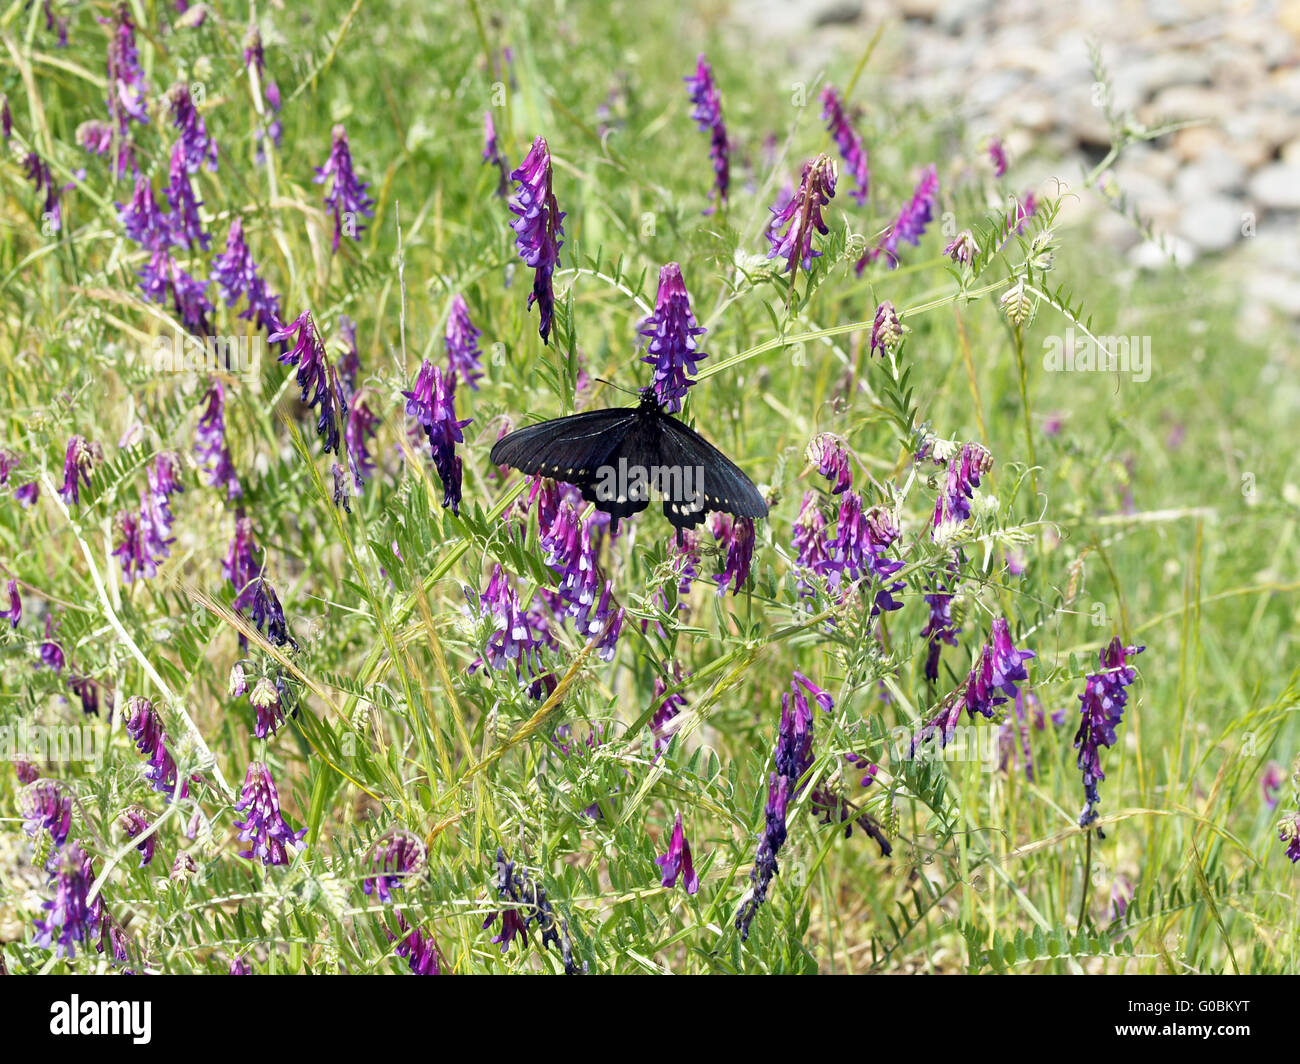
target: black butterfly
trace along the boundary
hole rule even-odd
[[[652,388],[643,388],[637,408],[612,408],[585,412],[524,427],[498,440],[490,454],[492,464],[511,466],[526,474],[538,474],[578,486],[583,498],[618,521],[648,507],[651,486],[662,496],[665,516],[679,531],[701,525],[708,511],[720,511],[742,518],[766,517],[769,509],[751,480],[737,466],[699,434],[662,410]]]

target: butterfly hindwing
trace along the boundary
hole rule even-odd
[[[703,470],[703,485],[693,484],[700,493],[698,509],[691,505],[692,499],[682,500],[675,510],[673,500],[665,500],[665,515],[676,528],[693,528],[702,523],[708,511],[722,511],[738,517],[753,518],[767,517],[767,505],[751,480],[719,450],[692,429],[671,416],[660,413],[660,461],[683,470]]]

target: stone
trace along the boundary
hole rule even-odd
[[[1165,236],[1163,248],[1158,241],[1146,241],[1130,250],[1127,257],[1132,264],[1143,270],[1156,270],[1188,266],[1196,260],[1197,252],[1194,246],[1187,241],[1177,236]]]
[[[1192,243],[1202,251],[1219,251],[1226,250],[1242,238],[1242,222],[1246,208],[1241,201],[1215,195],[1189,203],[1184,207],[1177,228],[1178,235]]]
[[[1174,177],[1174,189],[1179,198],[1186,201],[1192,201],[1223,193],[1234,192],[1244,189],[1246,178],[1246,168],[1230,154],[1211,154],[1195,164],[1181,168]]]
[[[1300,166],[1283,162],[1279,162],[1263,167],[1252,176],[1248,186],[1250,194],[1262,207],[1272,210],[1300,210]]]

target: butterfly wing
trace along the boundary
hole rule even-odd
[[[657,444],[647,434],[648,418],[635,409],[614,408],[586,412],[525,427],[499,440],[491,452],[490,459],[494,464],[511,466],[527,474],[538,474],[576,486],[584,499],[617,520],[642,511],[648,504],[648,498],[640,499],[620,486],[615,476],[621,457],[630,465],[640,461]]]
[[[650,500],[650,481],[636,472],[647,474],[658,465],[661,445],[659,424],[653,410],[634,411],[633,421],[603,457],[592,466],[589,477],[578,485],[584,499],[595,504],[596,508],[608,514],[617,521],[645,510]]]
[[[671,416],[660,412],[658,416],[660,445],[658,458],[662,464],[682,471],[683,486],[689,476],[697,492],[674,499],[666,497],[664,501],[665,516],[678,529],[695,527],[702,523],[708,511],[722,511],[738,517],[759,518],[768,516],[768,507],[752,481],[725,455],[695,431]],[[702,486],[697,482],[702,475]]]

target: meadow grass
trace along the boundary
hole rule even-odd
[[[149,354],[178,326],[172,307],[146,303],[135,275],[149,257],[125,235],[116,209],[132,188],[75,143],[79,124],[104,115],[105,5],[76,7],[67,50],[18,2],[0,14],[0,85],[14,113],[0,229],[0,444],[26,462],[0,495],[0,575],[18,580],[26,616],[3,640],[3,723],[81,724],[71,676],[99,683],[101,762],[38,765],[74,797],[72,837],[92,856],[97,892],[126,933],[126,961],[85,948],[68,960],[35,942],[54,843],[22,834],[20,780],[4,772],[3,955],[12,971],[224,972],[240,957],[256,972],[406,972],[405,925],[422,930],[454,972],[561,971],[563,954],[533,933],[501,952],[483,922],[510,906],[537,917],[537,896],[498,898],[498,847],[543,890],[577,967],[594,972],[1282,972],[1296,969],[1295,872],[1276,827],[1296,801],[1285,781],[1274,811],[1260,783],[1267,764],[1296,758],[1297,474],[1290,449],[1295,363],[1279,336],[1242,340],[1214,267],[1131,275],[1062,218],[1050,186],[1020,235],[1005,233],[1007,187],[950,115],[886,107],[872,57],[846,56],[801,89],[776,59],[708,33],[695,12],[651,4],[327,3],[259,13],[267,65],[282,95],[282,145],[255,163],[261,108],[240,53],[249,10],[217,4],[200,27],[179,27],[170,5],[132,4],[151,115],[135,129],[140,167],[162,189],[174,134],[161,101],[168,85],[187,81],[222,157],[196,176],[211,252],[176,257],[202,279],[236,215],[286,322],[308,309],[337,361],[343,315],[356,322],[362,381],[380,418],[375,474],[345,512],[289,369],[268,346],[251,380],[226,372],[226,438],[245,493],[233,503],[198,473],[191,450],[207,373],[159,373]],[[628,400],[595,378],[633,389],[648,382],[636,325],[654,308],[658,268],[680,262],[708,353],[683,415],[750,474],[771,501],[741,593],[715,594],[722,559],[709,534],[686,610],[677,611],[670,527],[653,506],[603,545],[600,562],[627,614],[612,662],[567,624],[546,659],[558,687],[536,700],[509,669],[473,668],[500,624],[476,606],[496,563],[519,580],[521,602],[554,582],[518,473],[501,476],[486,457],[502,426]],[[871,617],[872,583],[841,601],[818,579],[802,594],[791,533],[806,489],[837,505],[804,449],[822,431],[851,446],[855,490],[897,515],[902,608]],[[768,207],[806,159],[834,149],[816,97],[824,81],[850,92],[873,171],[869,205],[854,205],[844,171],[811,272],[791,278],[766,256]],[[963,681],[997,617],[1007,618],[1045,720],[1025,727],[1034,769],[1028,779],[1012,701],[933,761],[904,759],[897,734],[928,719]],[[486,110],[512,168],[545,135],[565,231],[551,345],[543,346],[494,167],[481,161]],[[458,293],[481,331],[485,377],[455,396],[465,427],[463,502],[456,516],[401,399],[425,359],[442,362],[444,325]],[[777,876],[743,943],[732,921],[751,886],[782,710],[796,668],[833,697],[833,711],[814,710],[812,762],[791,802]],[[1084,793],[1073,744],[1086,679],[1111,637],[1146,646],[1115,746],[1102,750],[1101,837],[1077,826]],[[170,556],[154,578],[123,582],[114,513],[135,503],[155,454],[169,449],[186,462]],[[945,469],[913,455],[922,426],[943,439],[982,444],[995,461],[957,538],[935,544],[929,523]],[[272,645],[239,609],[221,568],[239,508],[249,516],[298,648]],[[233,805],[251,760],[271,767],[289,823],[306,834],[285,866],[240,858]],[[338,123],[376,210],[336,252],[315,174]],[[683,80],[708,53],[733,146],[731,202],[710,214],[708,137],[693,124]],[[1120,372],[1048,372],[1043,356],[1068,331],[1150,338],[1150,379]],[[897,268],[852,269],[934,161],[941,177],[938,216]],[[156,793],[121,718],[132,695],[161,707],[181,776],[200,775],[189,798]],[[958,646],[943,648],[938,682],[924,679],[927,581],[961,547]],[[296,715],[265,741],[226,677],[241,657],[280,680]],[[398,828],[428,847],[424,867],[385,900],[363,890],[377,839]],[[65,443],[78,433],[105,450],[76,506],[58,499]],[[658,865],[679,811],[702,885],[662,887]],[[813,807],[818,792],[842,794],[883,828],[893,854]],[[52,233],[22,163],[36,151],[65,191],[62,228]],[[657,678],[687,699],[675,739],[660,752],[650,739]],[[118,820],[130,805],[146,807],[158,850],[146,867]],[[900,347],[870,350],[871,321],[887,299],[908,331]],[[966,270],[944,257],[949,213],[984,249]],[[262,336],[216,297],[217,334]],[[37,668],[48,615],[69,664]],[[1029,317],[1013,324],[1002,299],[1023,281]],[[11,496],[29,478],[43,486],[30,510]],[[880,766],[867,788],[846,752]]]

